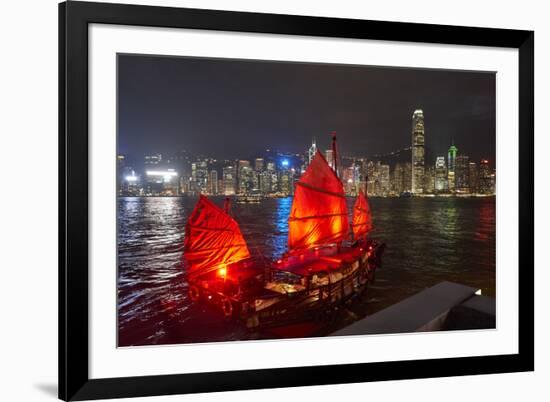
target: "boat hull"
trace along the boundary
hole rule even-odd
[[[361,243],[357,243],[327,258],[332,261],[342,258],[341,264],[335,268],[327,265],[327,269],[319,269],[319,261],[324,261],[322,256],[317,260],[305,261],[300,281],[273,281],[273,277],[285,271],[277,268],[255,265],[247,267],[248,277],[233,283],[224,278],[223,282],[214,276],[194,278],[189,281],[191,299],[196,303],[209,306],[220,313],[221,318],[240,321],[252,331],[273,327],[278,327],[306,321],[326,322],[331,320],[340,306],[351,302],[365,292],[368,286],[374,279],[376,270],[381,266],[381,260],[385,245],[371,240]]]

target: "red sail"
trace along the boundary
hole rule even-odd
[[[321,154],[318,151],[309,166],[296,185],[292,207],[289,219],[289,226],[288,245],[290,251],[310,248],[314,246],[340,242],[347,237],[349,228],[346,201],[342,183]]]
[[[367,235],[372,229],[372,221],[370,209],[368,202],[362,190],[360,192],[356,199],[353,210],[352,225],[353,235],[356,240],[361,238]]]
[[[199,200],[187,222],[184,246],[184,254],[190,274],[205,273],[224,266],[250,257],[248,249],[237,222],[223,210],[217,206],[205,197],[201,195]]]

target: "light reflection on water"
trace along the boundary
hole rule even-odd
[[[375,230],[372,236],[387,243],[382,267],[377,274],[377,280],[369,289],[366,296],[347,311],[336,325],[341,326],[386,307],[436,283],[447,280],[481,288],[484,294],[495,296],[495,198],[464,199],[460,198],[374,198],[370,200]],[[128,198],[118,199],[118,280],[119,346],[134,345],[218,341],[245,339],[264,335],[250,335],[239,325],[225,322],[210,312],[189,303],[182,259],[185,222],[196,201],[192,198]],[[232,205],[232,212],[239,223],[253,257],[271,259],[277,258],[286,251],[287,221],[292,202],[291,198],[265,199],[259,204]],[[213,198],[218,205],[222,205],[222,198]],[[350,209],[354,201],[349,198]]]

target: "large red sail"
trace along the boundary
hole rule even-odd
[[[289,219],[289,226],[288,245],[291,252],[296,250],[305,249],[318,245],[340,242],[346,238],[348,234],[349,227],[345,196],[342,183],[321,154],[317,151],[309,166],[296,185],[292,207]]]
[[[237,222],[223,210],[217,206],[205,197],[201,195],[199,200],[187,222],[184,245],[184,254],[190,274],[205,273],[231,263],[237,262],[250,257],[248,249]]]
[[[368,202],[362,190],[357,197],[353,208],[352,227],[353,235],[356,240],[361,238],[367,235],[372,229],[372,221],[370,209]]]

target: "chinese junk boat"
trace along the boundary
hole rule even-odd
[[[342,304],[361,294],[373,279],[376,268],[381,265],[381,257],[385,246],[367,237],[372,228],[370,209],[365,195],[361,191],[355,200],[351,225],[348,220],[348,212],[342,182],[318,151],[314,158],[296,185],[293,202],[289,218],[288,251],[279,260],[271,262],[259,261],[252,259],[238,224],[230,215],[228,199],[223,210],[202,195],[187,223],[184,252],[188,270],[189,296],[192,301],[210,305],[221,311],[226,318],[241,320],[250,329],[272,326],[278,326],[311,320],[324,320]]]

